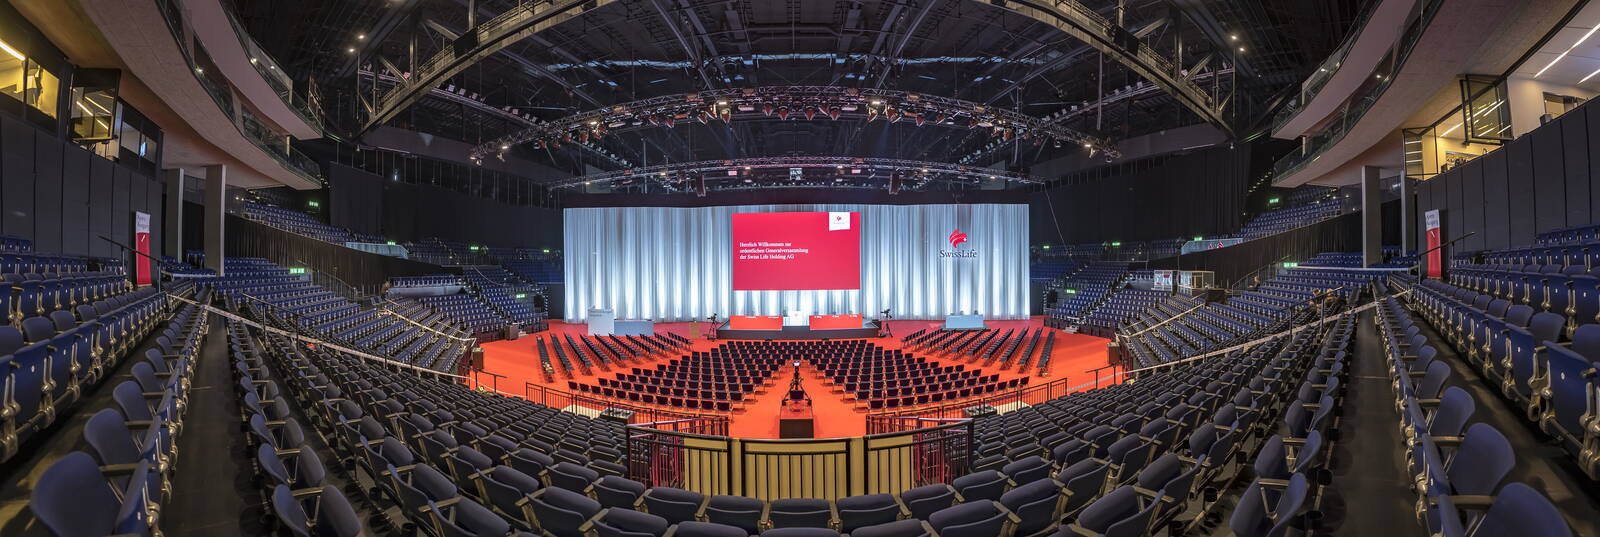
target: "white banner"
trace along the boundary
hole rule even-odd
[[[941,319],[952,312],[975,312],[989,319],[1025,319],[1029,312],[1029,232],[1027,204],[858,205],[848,204],[804,204],[686,208],[638,207],[565,209],[564,213],[565,265],[565,314],[568,321],[581,323],[583,313],[594,307],[614,309],[617,319],[647,319],[665,322],[700,320],[712,315],[781,315],[791,310],[819,314],[862,314],[872,318],[887,308],[900,319]],[[801,212],[860,212],[861,237],[861,290],[789,291],[732,291],[731,214],[749,212]]]

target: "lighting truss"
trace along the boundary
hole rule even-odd
[[[723,122],[775,117],[781,120],[843,119],[898,122],[909,121],[920,127],[929,124],[949,127],[987,130],[990,135],[1006,142],[1016,137],[1041,143],[1068,142],[1120,157],[1109,140],[1065,127],[1060,123],[970,101],[898,90],[828,86],[766,86],[754,88],[719,89],[649,98],[583,112],[549,122],[541,122],[522,130],[479,145],[470,152],[471,159],[480,160],[515,145],[532,142],[544,148],[573,143],[586,143],[615,131],[661,127],[672,128],[680,121]]]
[[[758,177],[765,185],[783,187],[799,182],[802,177],[815,182],[822,174],[837,180],[861,181],[875,178],[887,181],[896,176],[909,183],[918,184],[938,180],[976,184],[988,181],[1002,180],[1039,185],[1040,180],[1024,173],[947,163],[886,158],[819,156],[790,156],[785,157],[761,157],[676,163],[603,172],[570,178],[553,184],[551,188],[574,188],[588,185],[640,180],[678,186],[704,179],[708,183],[716,181],[736,181],[742,184],[751,183]]]

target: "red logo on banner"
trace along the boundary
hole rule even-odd
[[[948,238],[950,245],[954,248],[960,244],[968,242],[968,235],[962,232],[958,229],[957,229],[951,233]]]

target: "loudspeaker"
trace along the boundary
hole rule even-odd
[[[895,173],[890,175],[888,186],[888,195],[897,195],[900,187],[900,174]]]
[[[696,193],[698,197],[705,197],[707,192],[704,174],[696,177]]]

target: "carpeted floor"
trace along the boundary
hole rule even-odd
[[[501,376],[479,375],[479,381],[507,393],[523,395],[539,386],[566,391],[570,382],[596,384],[599,378],[612,378],[628,369],[624,367],[596,368],[588,376],[575,372],[571,378],[559,372],[553,381],[546,381],[540,366],[536,342],[542,337],[571,334],[575,337],[585,332],[585,325],[551,322],[551,330],[512,341],[500,341],[484,344],[484,372]],[[956,359],[918,354],[938,363],[982,370],[988,374],[999,374],[1003,380],[1030,376],[1029,387],[1066,378],[1068,387],[1091,384],[1096,380],[1092,371],[1107,365],[1107,339],[1056,331],[1048,375],[1039,378],[1036,366],[1022,372],[985,366]],[[822,375],[807,365],[801,370],[803,386],[812,400],[816,419],[815,432],[818,438],[864,435],[866,431],[866,412],[832,388]],[[777,416],[784,392],[792,373],[785,369],[747,398],[732,417],[730,431],[731,436],[749,438],[774,438],[778,437]],[[693,340],[692,350],[707,350],[721,343],[693,338],[691,323],[659,323],[656,331],[677,333]],[[1004,330],[1038,329],[1044,325],[1041,317],[1025,321],[988,321],[991,329]],[[890,329],[898,336],[938,325],[939,321],[892,321]],[[898,337],[871,339],[874,344],[890,349],[902,348],[903,343]],[[626,367],[653,367],[677,357],[657,356],[642,364],[630,364]]]

